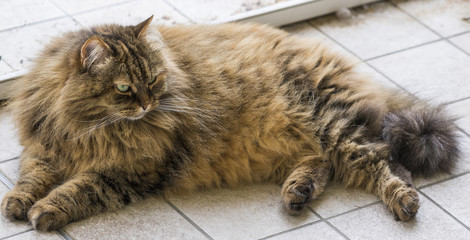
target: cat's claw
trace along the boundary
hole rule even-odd
[[[2,215],[9,219],[14,220],[27,220],[27,213],[33,204],[33,198],[30,194],[21,192],[11,191],[4,196],[1,206]]]

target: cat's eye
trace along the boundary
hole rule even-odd
[[[116,85],[117,88],[120,92],[124,92],[123,93],[128,91],[130,88],[130,86],[126,85]]]
[[[148,83],[149,85],[155,83],[157,79],[157,77],[156,76],[152,78]]]

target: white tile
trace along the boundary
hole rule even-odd
[[[10,238],[7,239],[9,240],[61,240],[63,239],[61,236],[54,232],[41,232],[32,230],[25,233],[20,234]]]
[[[0,3],[1,14],[0,15],[0,30],[21,26],[27,24],[33,23],[39,21],[53,18],[66,15],[62,11],[53,4],[48,1],[22,0],[2,0]]]
[[[415,218],[407,222],[393,220],[395,219],[392,214],[383,203],[373,205],[356,211],[330,219],[329,221],[343,233],[352,240],[357,239],[379,239],[383,240],[408,239],[412,240],[419,239],[446,239],[451,240],[470,239],[470,232],[456,221],[422,195],[420,195],[420,208]]]
[[[462,129],[468,134],[470,134],[470,107],[469,109],[470,103],[470,99],[460,101],[447,105],[447,109],[453,114],[459,118],[457,121],[458,126]]]
[[[259,184],[257,185],[251,185],[233,189],[225,189],[205,191],[185,196],[172,196],[169,200],[208,234],[215,239],[252,239],[265,237],[280,232],[313,222],[319,219],[311,213],[307,208],[298,216],[289,216],[286,212],[282,205],[280,196],[281,190],[279,186],[271,184]]]
[[[449,39],[450,41],[459,46],[462,50],[468,52],[466,53],[470,54],[470,33],[466,33]],[[470,14],[469,15],[470,17]]]
[[[14,72],[14,68],[13,70],[5,61],[3,57],[0,60],[0,76],[3,75],[13,72]]]
[[[374,195],[365,191],[366,190],[355,188],[351,188],[347,189],[342,185],[338,183],[329,183],[326,188],[324,193],[317,199],[312,201],[309,205],[311,208],[324,218],[329,218],[336,215],[361,207],[374,202],[380,201],[380,199]]]
[[[8,63],[16,70],[21,70],[26,68],[31,65],[31,59],[35,57],[39,50],[40,50],[49,42],[51,37],[60,35],[60,34],[79,28],[78,24],[67,18],[58,20],[45,22],[3,32],[0,33],[0,45],[2,48],[2,56],[8,59]]]
[[[85,26],[90,26],[100,24],[115,23],[125,25],[136,25],[154,14],[153,24],[162,24],[171,25],[179,23],[186,23],[187,20],[168,5],[162,0],[150,1],[152,0],[142,0],[137,2],[132,2],[104,8],[98,10],[75,15],[72,17]]]
[[[105,213],[96,215],[84,220],[67,225],[64,229],[72,238],[77,240],[84,239],[208,239],[159,197],[155,197],[127,207],[118,211]]]
[[[11,158],[18,157],[21,152],[23,148],[20,145],[16,133],[16,131],[11,114],[0,110],[0,143],[1,141],[0,148],[0,161],[6,160]]]
[[[470,227],[470,188],[468,187],[470,184],[470,173],[462,176],[422,189],[421,191],[432,199],[443,208],[462,222],[467,226]]]
[[[231,16],[239,12],[240,8],[245,0],[217,0],[219,1],[211,0],[192,1],[182,0],[173,0],[169,2],[178,9],[185,15],[195,22],[200,23],[206,23],[217,20],[221,20],[229,16]]]
[[[295,230],[275,236],[276,237],[268,238],[271,240],[288,240],[299,239],[322,240],[345,239],[341,235],[332,228],[323,222],[318,222],[308,226]]]
[[[115,5],[124,2],[129,2],[125,0],[98,0],[100,1],[92,0],[52,0],[52,1],[65,11],[70,14],[78,13],[79,12],[88,11],[94,9],[100,8],[111,5]]]
[[[429,44],[369,61],[369,63],[405,89],[421,98],[432,100],[435,103],[444,103],[459,100],[470,96],[470,67],[470,57],[445,41],[440,41],[435,43]]]
[[[362,62],[356,65],[356,72],[365,74],[373,80],[373,81],[378,83],[387,88],[394,89],[399,89],[399,86],[394,83],[375,70],[366,63]]]
[[[363,59],[367,59],[378,56],[438,39],[439,37],[407,15],[394,7],[389,2],[380,2],[371,5],[367,8],[358,7],[353,9],[354,18],[348,19],[339,19],[332,15],[314,20],[311,23],[317,27]]]
[[[449,36],[470,30],[470,22],[462,19],[470,17],[470,3],[466,0],[414,0],[410,1],[406,0],[391,0],[399,7],[411,14],[419,20],[436,31],[443,36]]]
[[[285,26],[282,29],[297,37],[304,38],[313,39],[317,42],[328,47],[328,48],[342,56],[346,57],[350,59],[356,63],[362,62],[358,58],[326,36],[311,25],[306,22],[297,23]]]
[[[20,160],[18,159],[14,159],[16,160],[12,160],[5,162],[0,163],[0,172],[4,174],[11,182],[11,183],[16,184],[16,183],[18,180],[20,173]]]
[[[0,238],[4,238],[10,236],[26,231],[33,228],[26,222],[24,221],[11,221],[6,218],[2,216],[0,216]],[[0,201],[9,190],[4,184],[0,182]]]

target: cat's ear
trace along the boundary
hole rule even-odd
[[[153,15],[149,17],[149,18],[135,26],[134,27],[135,36],[139,38],[145,37],[147,29],[153,18]]]
[[[108,57],[109,57],[110,53],[111,52],[109,47],[100,37],[96,36],[92,36],[82,45],[80,55],[82,67],[89,68],[94,64],[101,63]]]

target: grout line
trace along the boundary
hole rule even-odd
[[[211,240],[215,240],[207,233],[193,221],[185,214],[173,204],[167,199],[164,197],[163,196],[163,200],[172,208],[177,212],[194,227],[205,236],[209,239]]]
[[[390,2],[392,6],[393,6],[397,9],[403,13],[407,15],[416,21],[421,25],[430,31],[439,36],[448,43],[455,47],[462,52],[467,55],[470,56],[470,53],[469,53],[462,49],[451,41],[448,39],[451,37],[445,37],[435,30],[426,24],[424,23],[413,15],[392,2]],[[470,31],[468,31],[466,32],[470,32]],[[455,36],[459,34],[454,35]]]
[[[462,222],[452,214],[445,209],[439,204],[423,192],[419,189],[418,188],[418,192],[428,199],[430,201],[447,214],[459,223],[468,230],[470,231],[470,227],[465,224]]]
[[[169,1],[167,0],[163,0],[164,2],[172,8],[178,13],[184,17],[193,24],[197,22],[195,21],[181,11]]]
[[[81,26],[82,28],[83,26],[83,25],[69,14],[67,11],[55,3],[55,1],[51,0],[48,1],[50,2],[54,5],[64,13],[73,21],[77,24]]]
[[[439,36],[439,38],[435,40],[433,40],[419,44],[394,51],[380,55],[365,59],[362,61],[371,61],[380,58],[399,53],[409,50],[432,44],[440,41],[445,40],[445,39]]]
[[[461,99],[451,101],[449,102],[444,103],[443,105],[447,105],[445,106],[452,104],[463,101],[468,100],[470,99],[470,97],[466,97]]]
[[[2,240],[17,236],[28,232],[34,231],[34,229],[30,229],[28,230],[22,231],[9,236],[4,237],[0,238],[0,240]]]
[[[322,222],[319,218],[319,220],[299,226],[283,231],[267,236],[259,239],[260,240],[264,240],[272,238],[277,236],[282,235],[286,233],[295,231],[299,229],[300,229],[317,224],[321,223]]]
[[[317,30],[342,48],[357,58],[375,71],[381,75],[389,81],[405,92],[412,95],[413,97],[417,97],[406,90],[406,89],[394,81],[382,72],[372,65],[369,62],[365,61],[355,53],[346,47],[338,41],[323,31],[322,30],[311,23],[311,21],[307,21],[307,23],[315,29]]]
[[[140,0],[125,0],[120,2],[119,2],[103,6],[101,6],[96,8],[88,9],[80,12],[76,12],[69,15],[71,16],[79,15],[81,14],[88,13],[113,7],[121,5],[132,2],[136,2]]]
[[[450,39],[451,38],[460,36],[465,34],[470,33],[470,30],[468,30],[463,32],[455,34],[445,37],[446,39]]]
[[[57,232],[56,233],[61,236],[64,240],[73,240],[73,238],[66,233],[63,229],[59,229],[55,231]]]
[[[362,209],[366,208],[370,206],[377,205],[383,202],[380,200],[378,200],[378,201],[367,204],[363,206],[352,209],[338,214],[327,218],[325,219],[328,220],[341,216],[357,211],[361,210]]]
[[[12,181],[1,172],[0,173],[0,182],[3,182],[7,187],[7,188],[11,190],[12,188],[13,190],[14,185]]]
[[[347,240],[351,240],[350,239],[347,235],[342,232],[335,226],[326,219],[324,218],[319,214],[311,208],[308,205],[307,208],[315,214],[321,221],[325,223],[339,234],[345,239]]]
[[[50,22],[62,19],[67,18],[67,15],[63,15],[61,16],[60,16],[48,19],[38,21],[30,23],[27,23],[22,25],[9,28],[1,30],[0,29],[0,33],[7,32],[11,30],[20,29],[20,28],[32,26],[48,22]]]
[[[440,180],[439,180],[435,182],[424,185],[416,188],[417,189],[421,190],[421,189],[425,188],[438,184],[451,180],[452,180],[459,177],[466,175],[470,173],[470,170],[454,175],[450,176],[447,178]]]
[[[11,161],[19,159],[19,157],[15,157],[13,158],[8,159],[4,160],[2,160],[1,159],[0,164],[2,163],[5,163]]]

